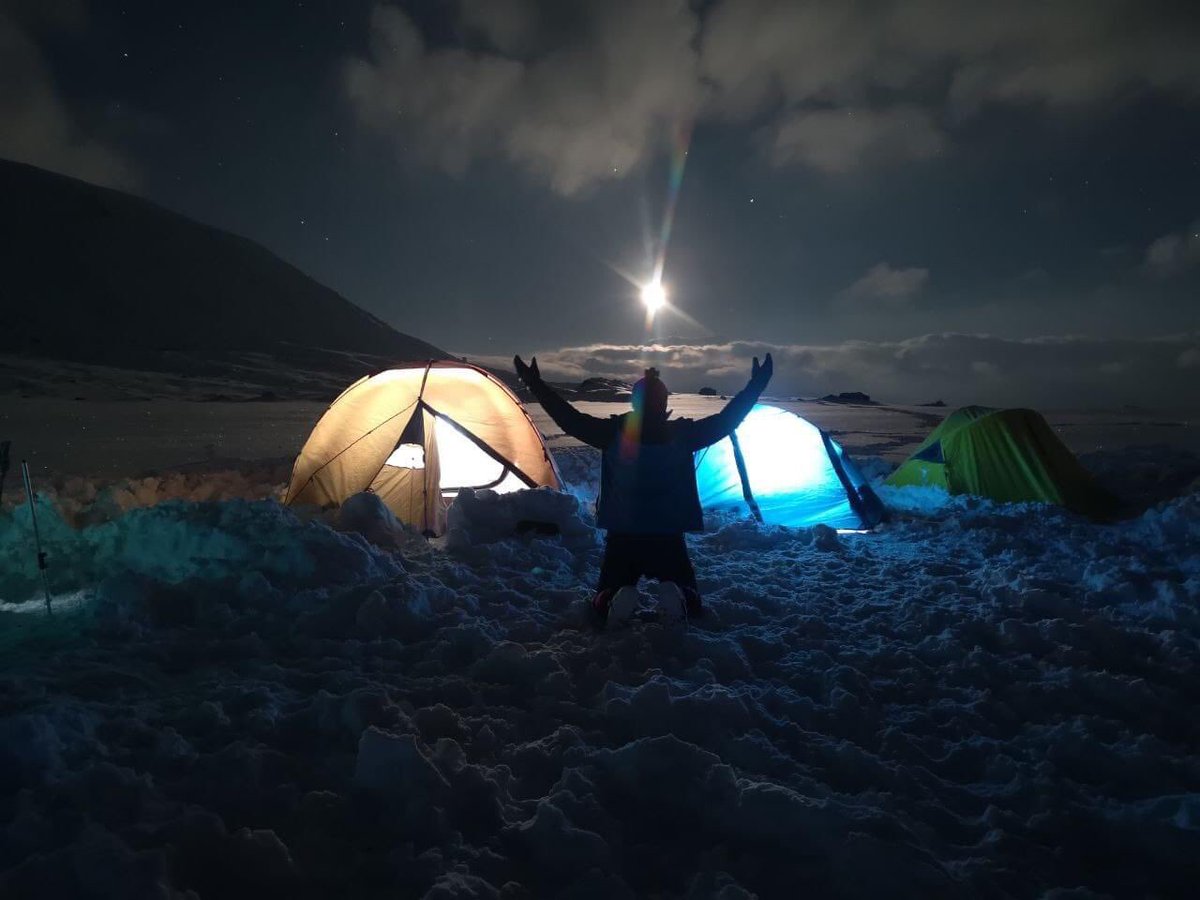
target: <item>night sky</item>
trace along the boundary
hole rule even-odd
[[[405,332],[472,359],[499,361],[536,352],[551,374],[636,376],[645,359],[660,364],[675,389],[735,388],[748,376],[750,355],[775,350],[779,394],[861,389],[889,400],[1064,405],[1200,406],[1200,4],[1140,2],[974,3],[930,2],[805,3],[782,0],[653,0],[177,3],[0,1],[0,155],[136,193],[186,215],[252,238]],[[664,279],[675,307],[648,330],[635,285],[652,274],[671,197],[677,204],[665,248]]]

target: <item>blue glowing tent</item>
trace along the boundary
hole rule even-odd
[[[870,529],[884,518],[884,506],[843,448],[821,429],[797,415],[777,407],[761,404],[754,407],[732,436],[695,454],[697,484],[704,509],[742,507],[764,523],[798,527],[824,524],[837,529]]]

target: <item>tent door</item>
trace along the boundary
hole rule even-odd
[[[423,532],[439,534],[444,530],[445,507],[439,490],[440,470],[433,416],[419,405],[398,440],[395,448],[369,487],[401,521],[418,524]]]
[[[438,438],[437,442],[440,471],[440,491],[445,498],[452,499],[460,491],[467,488],[478,490],[489,489],[502,493],[536,487],[537,483],[506,458],[454,419],[426,405],[425,409],[432,415]]]

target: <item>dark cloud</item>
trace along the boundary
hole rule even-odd
[[[991,104],[1089,107],[1158,90],[1194,101],[1200,94],[1200,56],[1193,51],[1200,36],[1199,19],[1182,4],[1137,2],[1133,0],[1049,3],[1032,0],[986,5],[940,0],[892,0],[836,4],[790,0],[723,0],[707,18],[703,31],[702,67],[717,89],[712,108],[733,119],[767,113],[772,160],[778,164],[800,163],[835,174],[886,161],[929,158],[943,151],[951,140],[947,128]]]
[[[361,121],[446,169],[459,172],[482,155],[504,157],[567,194],[628,173],[659,148],[673,121],[692,118],[746,121],[760,129],[768,159],[777,166],[801,165],[841,175],[868,166],[934,157],[951,147],[954,125],[993,104],[1087,108],[1156,91],[1194,101],[1200,94],[1200,28],[1185,4],[1106,0],[1049,4],[1030,0],[987,6],[944,0],[879,0],[838,4],[798,0],[719,0],[700,11],[684,1],[586,0],[567,6],[534,0],[460,0],[460,25],[483,49],[431,48],[408,16],[388,5],[373,12],[371,54],[346,64],[345,86]]]
[[[978,334],[939,333],[895,341],[849,341],[823,346],[738,342],[690,345],[590,345],[537,353],[540,367],[549,377],[571,380],[592,376],[630,378],[648,365],[656,365],[674,389],[688,391],[709,384],[726,391],[739,389],[748,374],[751,356],[773,352],[777,371],[769,393],[778,396],[812,396],[844,390],[862,390],[891,402],[919,402],[940,398],[952,403],[1021,404],[1053,406],[1093,405],[1099,396],[1108,401],[1190,409],[1200,403],[1200,385],[1193,376],[1200,363],[1200,333],[1145,339],[1105,339],[1068,336],[1010,339]],[[500,368],[511,364],[507,359],[486,360]]]
[[[102,185],[126,188],[134,186],[137,180],[134,168],[119,150],[88,134],[58,90],[46,59],[35,38],[36,29],[60,27],[80,31],[87,20],[81,3],[51,2],[40,4],[17,2],[0,8],[0,135],[0,157],[28,163]]]
[[[704,32],[704,67],[735,111],[777,100],[788,106],[807,103],[847,105],[879,93],[924,94],[932,104],[950,100],[961,109],[989,102],[1095,103],[1126,92],[1164,89],[1195,97],[1200,91],[1200,66],[1193,51],[1199,22],[1186,4],[1108,0],[1050,3],[1028,0],[988,5],[959,3],[952,0],[895,0],[837,4],[788,0],[724,0],[707,19]]]
[[[1150,274],[1159,277],[1169,277],[1200,264],[1200,218],[1189,228],[1179,233],[1169,233],[1158,238],[1147,248],[1145,256],[1145,265]]]
[[[694,114],[702,93],[693,45],[697,22],[684,0],[655,3],[621,0],[578,4],[579,32],[527,58],[506,55],[501,51],[537,45],[534,19],[523,15],[530,4],[504,3],[494,8],[479,3],[467,3],[467,23],[483,32],[496,51],[430,48],[410,18],[394,6],[377,6],[372,16],[370,58],[350,60],[344,71],[345,88],[362,123],[391,136],[448,171],[461,171],[478,157],[499,155],[540,178],[562,193],[570,195],[601,181],[623,177],[662,143],[677,122]]]
[[[771,131],[770,158],[775,165],[803,164],[827,173],[841,174],[869,166],[933,158],[946,148],[946,137],[928,112],[913,106],[898,106],[890,109],[875,110],[864,108],[797,110],[783,114]]]

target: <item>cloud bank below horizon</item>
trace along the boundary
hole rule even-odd
[[[829,345],[774,344],[760,341],[736,341],[695,344],[593,344],[536,352],[542,372],[549,380],[578,381],[591,376],[631,380],[650,364],[658,367],[673,390],[691,392],[708,385],[726,393],[740,389],[749,375],[751,357],[774,354],[776,374],[768,393],[777,397],[811,397],[843,391],[862,391],[885,402],[918,403],[941,399],[952,405],[975,403],[1006,406],[1095,407],[1132,404],[1167,409],[1200,409],[1200,332],[1141,339],[1046,336],[1021,339],[946,332],[893,341],[851,340]],[[511,371],[511,357],[469,357],[475,363]]]

